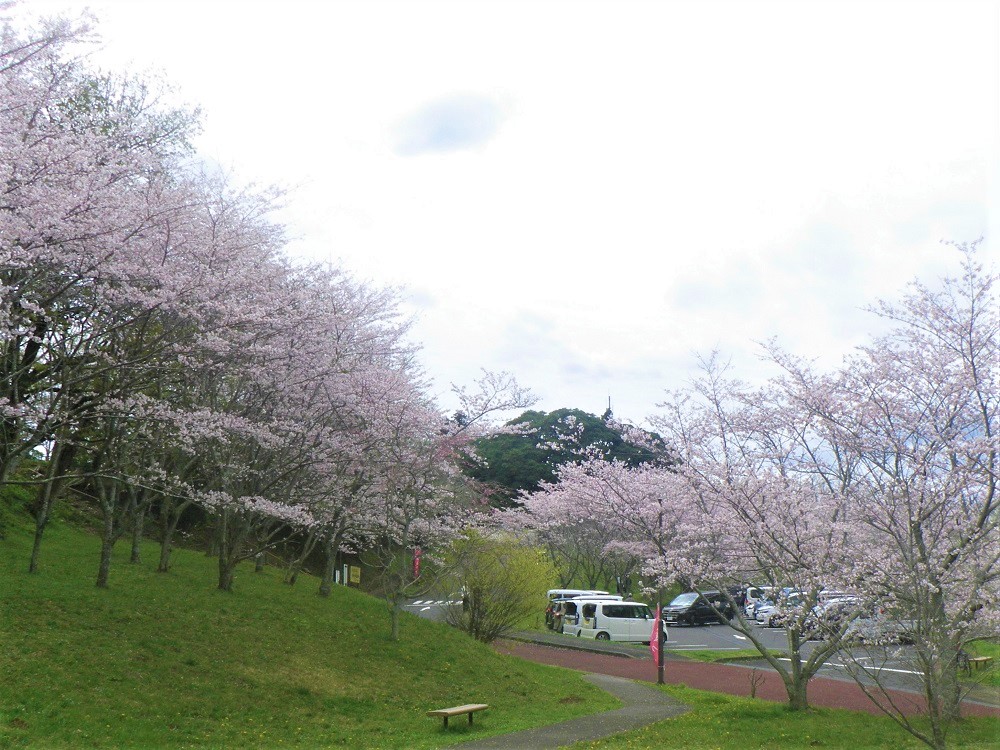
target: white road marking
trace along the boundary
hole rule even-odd
[[[888,672],[906,674],[922,674],[918,671],[897,669],[883,667],[881,668],[871,668],[877,672]],[[843,669],[848,669],[847,665],[840,664],[832,662],[828,662],[823,666],[837,667]],[[791,661],[789,658],[780,658],[779,661]]]

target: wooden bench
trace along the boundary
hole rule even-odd
[[[979,657],[969,657],[967,661],[967,671],[971,671],[975,670],[988,668],[993,661],[993,657],[985,656]]]
[[[428,716],[439,716],[443,718],[443,728],[447,729],[448,725],[448,721],[450,717],[466,714],[468,715],[468,721],[470,725],[473,723],[473,713],[484,710],[490,707],[486,704],[467,704],[459,706],[448,708],[434,710],[426,712]]]

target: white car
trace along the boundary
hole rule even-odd
[[[766,600],[755,608],[755,620],[766,627],[782,627],[788,619],[802,602],[805,596],[804,592],[792,591],[782,594],[777,602]]]
[[[754,619],[756,606],[761,602],[767,600],[773,593],[773,587],[767,586],[750,586],[746,589],[744,611],[748,619]]]
[[[768,599],[760,599],[757,602],[753,610],[754,619],[759,623],[766,624],[768,618],[775,607],[774,603]]]
[[[652,612],[647,604],[640,602],[626,601],[620,600],[589,600],[582,602],[580,610],[580,626],[576,633],[578,637],[600,640],[626,641],[648,643],[652,637],[654,617]]]

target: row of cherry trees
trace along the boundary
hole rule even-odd
[[[329,593],[337,551],[352,546],[398,552],[418,543],[431,547],[455,528],[470,500],[450,466],[459,451],[485,428],[492,413],[530,405],[532,399],[510,376],[486,374],[474,389],[457,391],[464,419],[448,420],[432,399],[400,312],[397,292],[360,283],[339,270],[293,263],[284,256],[282,230],[268,216],[280,195],[236,186],[199,168],[189,143],[197,128],[197,113],[167,107],[161,89],[146,80],[99,74],[79,54],[89,40],[89,29],[73,21],[55,20],[23,32],[5,23],[0,34],[0,482],[34,486],[35,543],[29,569],[39,569],[43,535],[56,500],[67,492],[86,498],[100,511],[102,544],[97,584],[108,586],[112,547],[127,532],[136,538],[154,514],[161,542],[159,569],[166,572],[181,517],[194,505],[212,519],[220,589],[231,590],[237,564],[290,537],[321,545],[327,559],[321,593]]]
[[[883,709],[930,746],[944,747],[948,724],[959,715],[958,655],[970,640],[1000,633],[1000,500],[996,491],[1000,424],[1000,309],[995,272],[982,269],[974,245],[959,247],[961,274],[931,286],[914,283],[898,305],[884,302],[870,309],[890,330],[846,359],[841,367],[826,373],[770,344],[764,350],[779,374],[762,388],[739,382],[716,355],[702,362],[701,375],[685,390],[671,394],[652,423],[669,446],[670,460],[635,468],[594,458],[560,468],[558,482],[527,496],[511,524],[531,529],[548,543],[600,525],[608,531],[607,552],[632,554],[643,562],[645,578],[661,590],[680,578],[705,591],[753,582],[806,592],[789,620],[787,661],[770,652],[741,613],[732,625],[755,645],[785,682],[791,708],[805,708],[807,681],[841,645],[850,616],[806,656],[807,618],[824,590],[837,589],[861,595],[854,617],[878,607],[907,622],[916,639],[913,649],[931,720],[929,732],[911,721],[889,692],[871,689]]]

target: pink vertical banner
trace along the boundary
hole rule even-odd
[[[414,578],[419,578],[420,572],[421,556],[422,552],[421,548],[417,547],[414,549],[413,564],[413,574]]]

